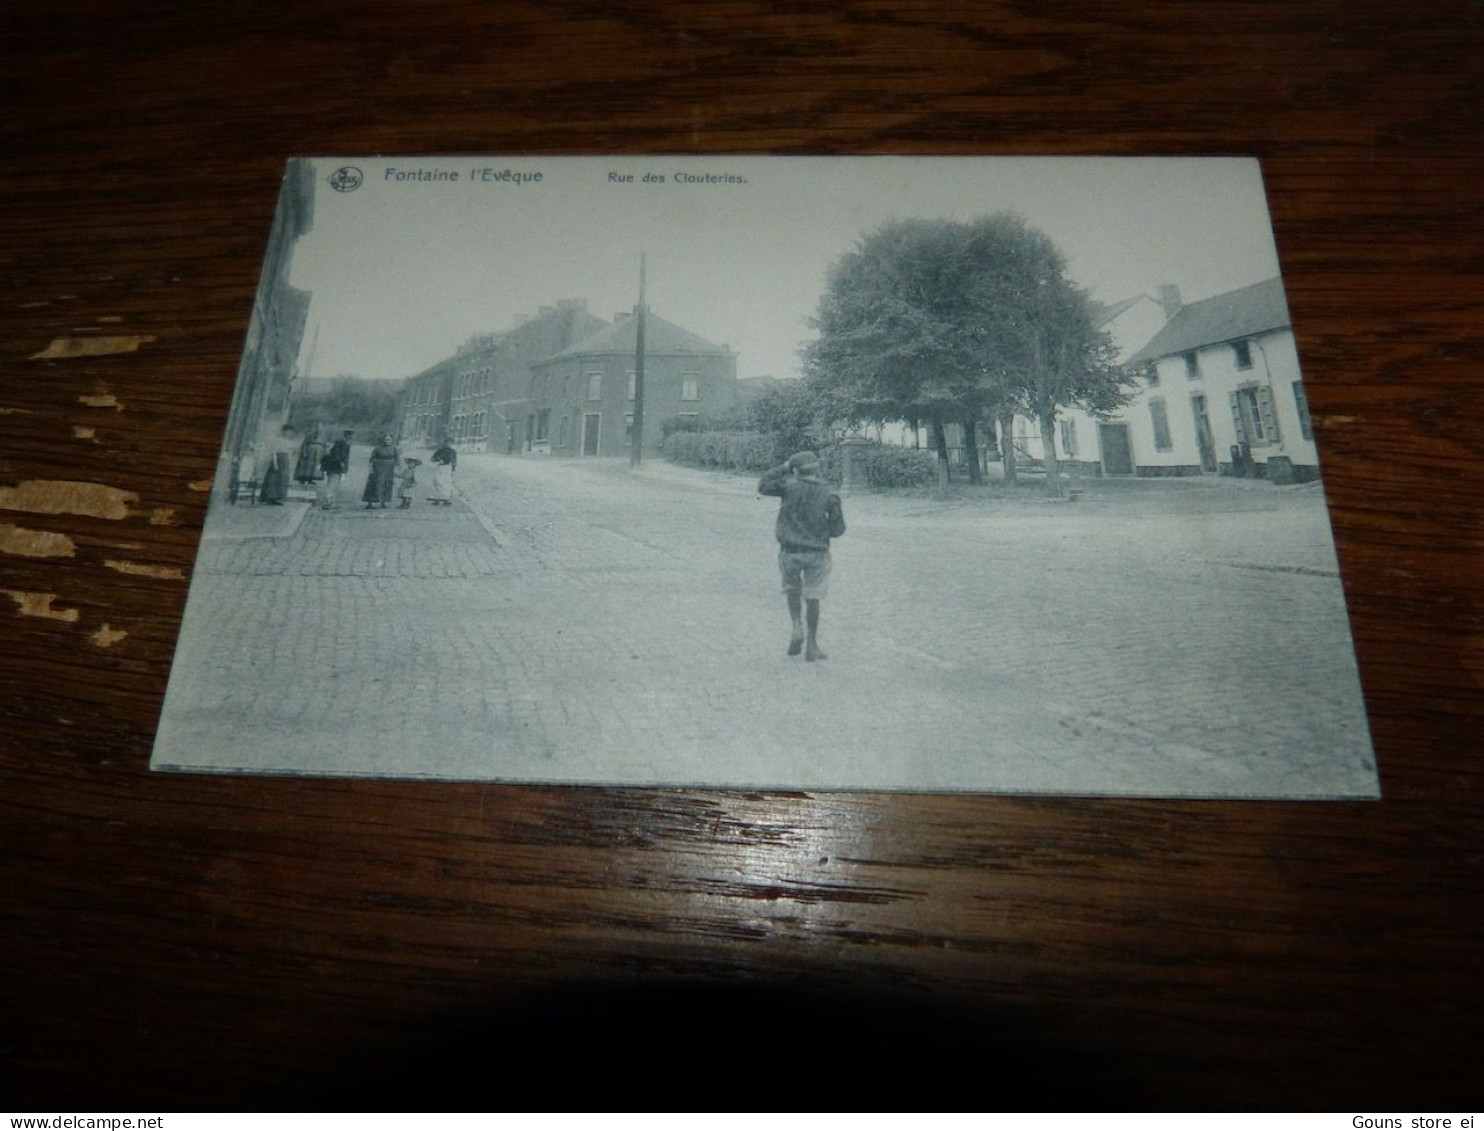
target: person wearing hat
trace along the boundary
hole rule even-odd
[[[317,500],[320,507],[326,510],[332,510],[338,500],[341,483],[349,468],[351,453],[351,443],[355,431],[348,429],[342,433],[342,437],[334,442],[321,460],[321,468],[325,476],[317,483]]]
[[[415,470],[423,461],[408,456],[404,461],[404,470],[396,472],[396,477],[400,482],[398,493],[400,501],[399,509],[410,509],[416,482]]]
[[[776,535],[779,545],[779,564],[792,630],[787,654],[792,657],[803,651],[808,662],[828,658],[818,644],[820,603],[827,594],[832,565],[829,542],[846,531],[840,499],[822,479],[819,456],[812,451],[801,451],[789,457],[783,464],[764,473],[758,484],[758,493],[782,499],[776,523]]]

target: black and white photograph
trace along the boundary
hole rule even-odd
[[[290,161],[272,223],[152,761],[154,770],[587,784],[1315,800],[1376,798],[1378,782],[1300,362],[1257,160],[1240,158],[721,157],[329,157]]]

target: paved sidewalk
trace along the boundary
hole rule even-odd
[[[162,763],[320,773],[792,787],[905,788],[1231,796],[1366,795],[1374,778],[1321,496],[1200,517],[1143,504],[1134,523],[1113,502],[1076,511],[1048,504],[944,508],[920,499],[852,497],[823,628],[830,659],[813,665],[784,655],[788,631],[771,539],[776,500],[757,498],[751,484],[660,466],[633,472],[622,462],[474,456],[461,459],[455,507],[308,513],[294,538],[203,545],[162,735]]]

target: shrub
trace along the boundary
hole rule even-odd
[[[670,432],[661,442],[661,453],[670,461],[691,466],[760,473],[779,462],[773,458],[774,440],[772,436],[760,433],[717,431],[690,431],[682,429]]]
[[[865,485],[872,489],[931,486],[935,483],[937,474],[935,458],[931,452],[883,444],[834,446],[821,453],[824,460],[826,475],[832,482],[841,483],[844,477],[843,459],[846,450],[852,450],[865,479]]]
[[[672,416],[663,420],[660,425],[661,437],[667,437],[676,432],[694,432],[706,430],[712,426],[698,416],[686,415],[688,416]]]

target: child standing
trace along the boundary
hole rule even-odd
[[[416,483],[415,468],[421,465],[421,461],[408,456],[404,461],[404,470],[398,471],[394,473],[399,482],[398,494],[400,501],[399,509],[410,509]]]
[[[779,564],[792,630],[787,655],[794,656],[804,650],[806,662],[828,658],[818,644],[820,601],[826,596],[831,569],[830,541],[846,531],[839,497],[822,481],[819,457],[812,451],[801,451],[761,477],[758,493],[782,498],[775,531],[779,545]]]

